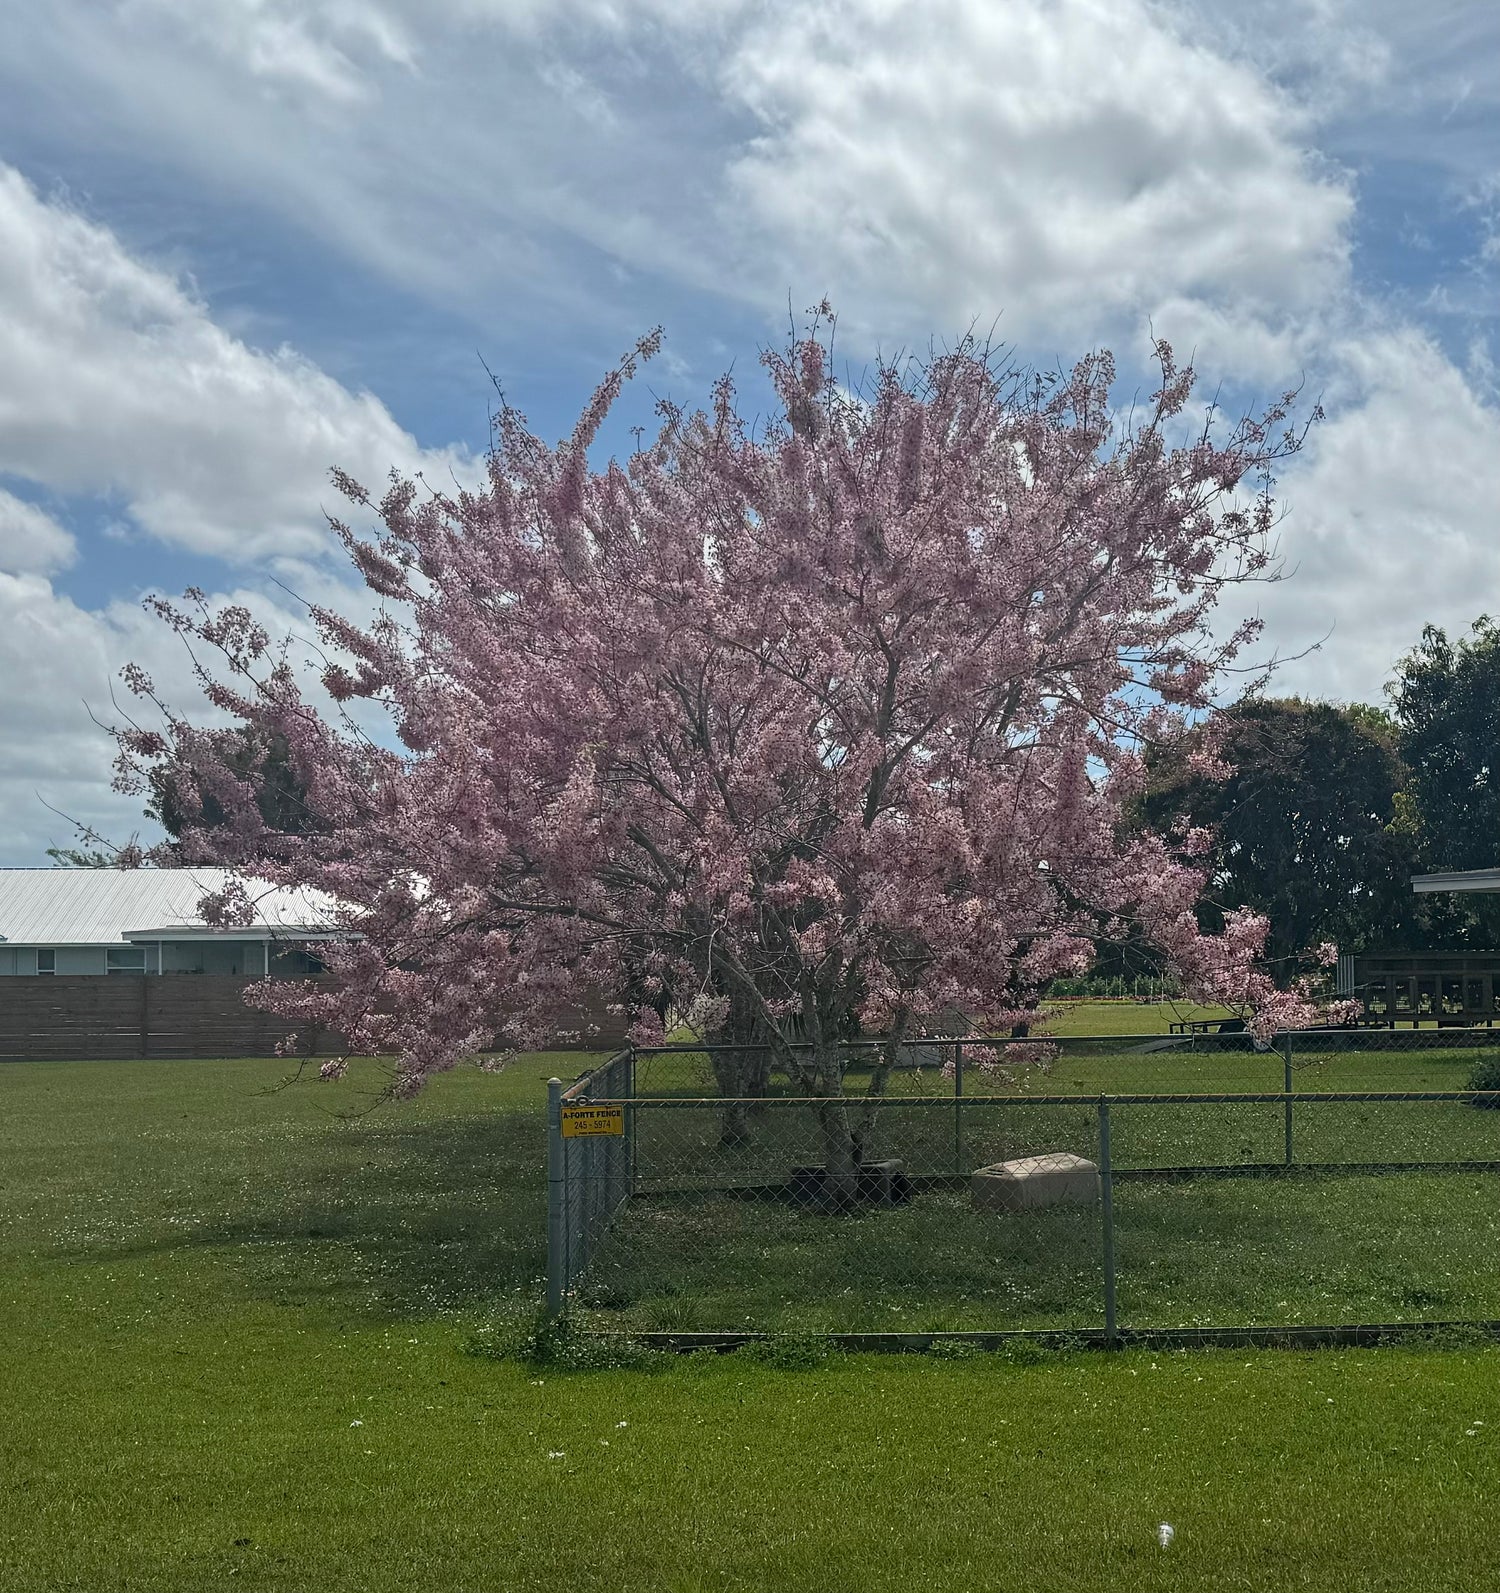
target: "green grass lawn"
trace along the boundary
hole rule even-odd
[[[743,1355],[674,1361],[661,1370],[566,1373],[471,1353],[534,1302],[543,1265],[542,1079],[575,1059],[529,1058],[506,1075],[452,1074],[414,1103],[369,1111],[380,1077],[368,1064],[343,1085],[272,1089],[282,1070],[271,1062],[34,1064],[0,1067],[0,1587],[8,1593],[188,1593],[192,1590],[581,1589],[984,1589],[1035,1580],[1059,1589],[1467,1589],[1493,1585],[1500,1571],[1491,1504],[1500,1481],[1500,1351],[1477,1346],[1318,1352],[841,1358],[816,1371],[785,1371]],[[1421,1257],[1403,1251],[1397,1263],[1421,1284]],[[1178,1531],[1165,1554],[1153,1537],[1162,1519]],[[1285,1214],[1285,1232],[1317,1215],[1310,1205]],[[1494,1244],[1467,1206],[1476,1246]],[[1151,1223],[1208,1221],[1184,1209]]]
[[[1167,1033],[1171,1023],[1181,1020],[1219,1019],[1230,1015],[1226,1008],[1200,1005],[1185,1000],[1152,1002],[1127,1000],[1097,1001],[1068,999],[1051,1002],[1046,1027],[1048,1033],[1060,1036],[1125,1035]],[[1436,1030],[1436,1019],[1420,1019],[1418,1033],[1431,1034]],[[1397,1034],[1408,1035],[1413,1032],[1411,1020],[1405,1017]]]
[[[1200,1005],[1185,1001],[1163,1001],[1159,1002],[1070,1000],[1053,1002],[1046,1025],[1047,1032],[1059,1036],[1166,1034],[1173,1022],[1229,1017],[1227,1009]]]

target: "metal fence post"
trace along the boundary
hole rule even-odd
[[[1283,1033],[1281,1047],[1284,1065],[1284,1164],[1289,1167],[1293,1164],[1293,1091],[1292,1038],[1291,1031]]]
[[[565,1205],[566,1196],[562,1133],[562,1081],[554,1077],[548,1081],[547,1136],[548,1152],[547,1156],[548,1176],[546,1320],[555,1320],[562,1314],[567,1272],[566,1252],[567,1232]]]
[[[1113,1346],[1117,1341],[1116,1300],[1116,1273],[1115,1266],[1109,1102],[1107,1097],[1101,1095],[1098,1108],[1099,1166],[1102,1211],[1105,1333],[1107,1345]]]
[[[954,1045],[954,1174],[962,1177],[965,1173],[965,1159],[963,1124],[964,1062],[964,1048],[961,1042]]]
[[[636,1113],[634,1102],[636,1097],[637,1059],[635,1047],[632,1043],[628,1049],[626,1095],[630,1103],[625,1110],[626,1163],[627,1177],[627,1196],[633,1196],[637,1190]]]

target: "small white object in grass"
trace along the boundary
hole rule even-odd
[[[547,1458],[549,1461],[565,1459],[565,1452],[559,1451],[547,1451]]]
[[[626,1428],[628,1424],[624,1419],[616,1423],[616,1429],[622,1429]]]
[[[1175,1537],[1175,1529],[1170,1523],[1162,1522],[1157,1529],[1157,1540],[1160,1548],[1164,1550],[1170,1547]]]
[[[350,1422],[351,1428],[357,1427],[361,1427],[364,1423],[359,1419],[355,1419]]]

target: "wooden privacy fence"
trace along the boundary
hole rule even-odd
[[[294,1027],[288,1020],[246,1005],[242,992],[255,981],[240,977],[208,975],[131,975],[7,977],[0,981],[0,1057],[15,1059],[110,1059],[271,1055]],[[332,1053],[340,1049],[337,1035],[306,1028],[297,1031],[302,1054]]]
[[[296,1032],[299,1055],[336,1055],[343,1047],[341,1036],[322,1027],[293,1025],[286,1019],[245,1004],[243,991],[258,980],[216,975],[129,975],[93,976],[9,976],[0,978],[0,1059],[111,1059],[270,1056],[290,1033]],[[602,1000],[559,1018],[558,1049],[610,1050],[624,1044],[624,1022],[607,1014]],[[578,1040],[569,1032],[600,1024],[600,1035]]]

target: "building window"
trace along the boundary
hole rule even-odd
[[[111,974],[145,974],[145,948],[107,948],[106,953],[106,973]]]
[[[54,949],[38,949],[36,953],[36,971],[38,975],[55,975],[56,969],[56,954]]]

